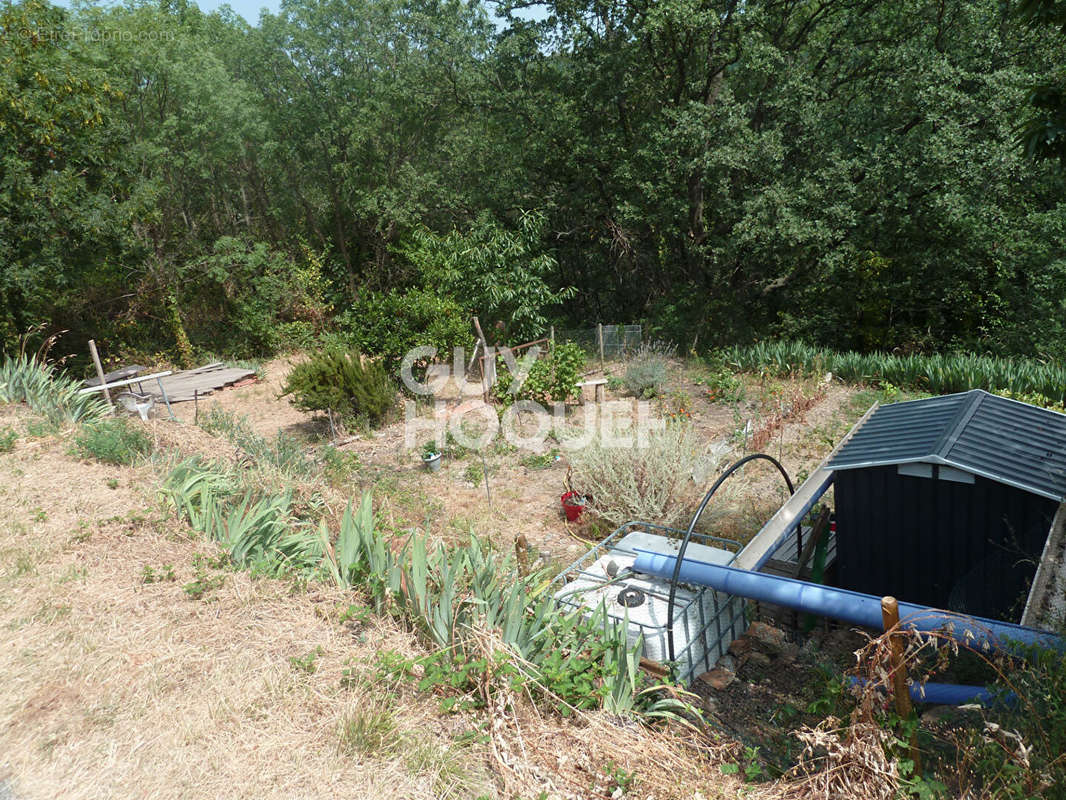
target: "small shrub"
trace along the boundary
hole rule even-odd
[[[559,452],[558,448],[552,448],[543,454],[531,453],[521,458],[520,463],[529,470],[539,470],[546,469],[552,466],[559,457]]]
[[[317,658],[324,653],[323,649],[319,646],[302,656],[294,656],[289,658],[289,664],[294,670],[303,672],[307,674],[314,674],[317,670]]]
[[[85,458],[92,458],[107,464],[122,465],[131,465],[140,457],[148,455],[152,449],[152,441],[144,430],[133,426],[124,419],[110,419],[84,426],[76,435],[74,444],[76,453]]]
[[[657,396],[666,380],[669,366],[668,359],[673,356],[675,350],[672,346],[657,342],[649,342],[641,345],[637,352],[627,365],[623,381],[626,390],[635,397],[646,399]]]
[[[691,423],[677,422],[647,436],[646,446],[627,447],[609,446],[598,439],[571,456],[574,473],[574,484],[580,491],[593,495],[592,509],[607,521],[619,525],[632,520],[646,521],[673,527],[687,520],[706,481],[729,450],[723,446],[709,450]]]
[[[340,734],[340,751],[350,755],[379,756],[391,755],[397,751],[402,743],[402,738],[398,730],[394,714],[387,709],[377,708],[368,708],[355,711],[342,720]]]
[[[15,443],[18,439],[18,435],[16,431],[9,427],[0,428],[0,453],[4,453],[11,452],[14,448]]]
[[[464,479],[471,484],[477,485],[481,483],[484,478],[484,471],[482,465],[479,463],[475,462],[468,465],[464,472]]]
[[[372,424],[379,423],[394,403],[396,391],[381,362],[364,359],[356,351],[345,353],[339,350],[328,350],[317,354],[308,362],[297,365],[288,376],[281,396],[291,396],[293,405],[305,411],[333,411],[349,422],[365,418]]]
[[[575,393],[585,362],[585,356],[579,345],[568,342],[557,344],[542,358],[534,362],[528,374],[516,391],[511,391],[516,378],[507,367],[502,357],[498,359],[497,380],[493,392],[496,399],[508,405],[517,400],[532,400],[540,403],[563,402]]]

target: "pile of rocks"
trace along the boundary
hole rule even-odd
[[[760,621],[752,623],[746,632],[731,643],[726,654],[721,657],[713,669],[699,676],[699,680],[716,691],[722,691],[731,685],[737,678],[737,673],[744,667],[764,670],[775,663],[787,666],[793,664],[799,655],[799,647],[788,640],[786,633],[779,628]]]

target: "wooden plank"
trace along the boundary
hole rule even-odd
[[[107,388],[115,388],[153,380],[171,375],[171,371],[165,371],[160,373],[155,373],[145,376],[140,376],[118,382],[107,384]],[[98,385],[81,389],[77,394],[86,394],[102,390],[104,386]]]

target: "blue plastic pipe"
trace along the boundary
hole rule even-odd
[[[774,604],[879,630],[882,626],[881,597],[815,584],[799,580],[713,564],[690,558],[684,558],[677,579],[683,582],[712,588],[729,594]],[[1051,633],[1010,623],[963,615],[899,601],[901,624],[914,630],[946,633],[962,645],[981,651],[995,649],[1022,655],[1025,647],[1034,645],[1063,651],[1066,645],[1061,638]],[[677,558],[638,548],[633,570],[669,580],[673,577]]]
[[[1014,706],[1018,698],[1012,693],[996,693],[982,686],[952,684],[928,682],[923,684],[909,684],[909,694],[914,702],[923,704],[948,705],[979,704],[986,707],[997,706]],[[849,683],[853,685],[863,685],[867,682],[860,677],[849,677]]]

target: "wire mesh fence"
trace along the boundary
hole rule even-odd
[[[574,342],[591,355],[599,356],[602,335],[602,353],[605,358],[621,357],[639,348],[642,340],[642,329],[640,325],[604,325],[580,329],[556,329],[555,334],[556,341]]]

